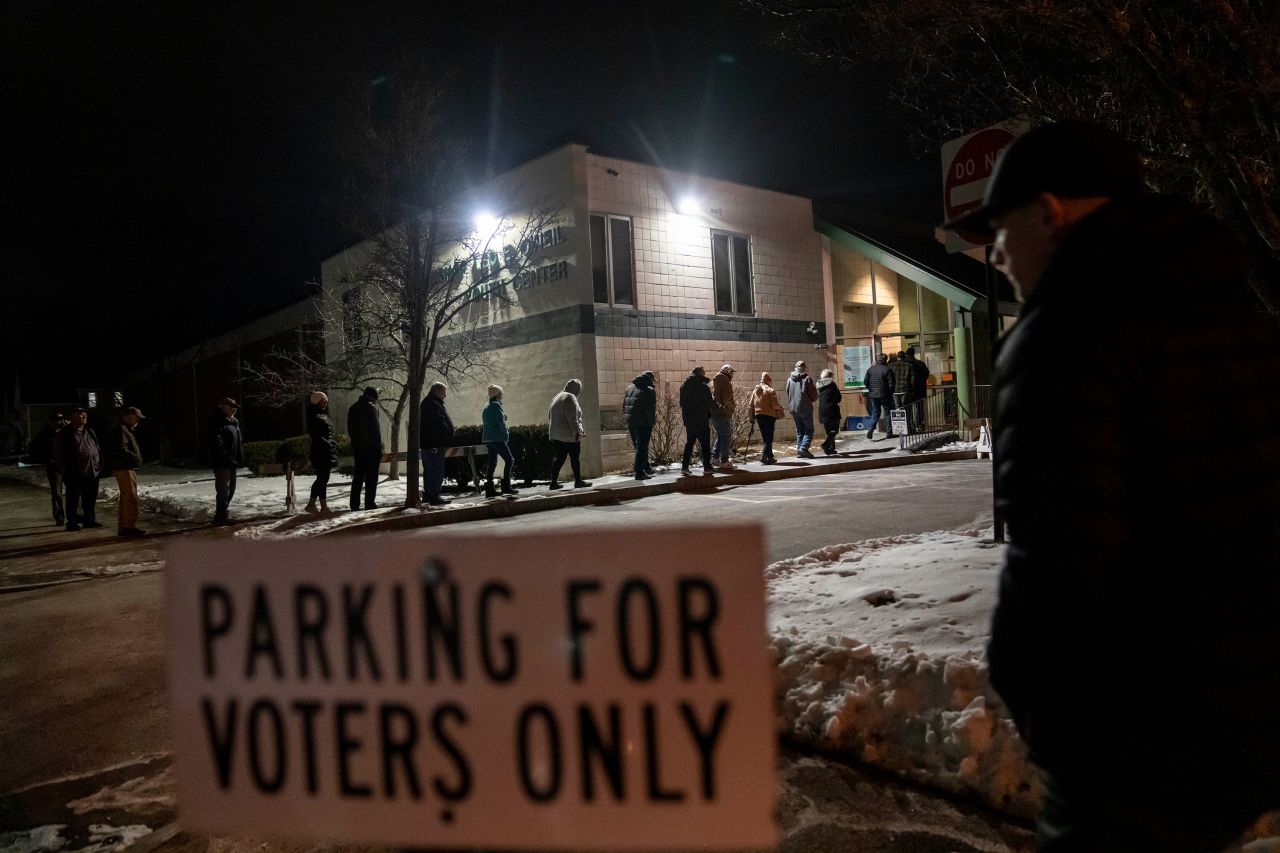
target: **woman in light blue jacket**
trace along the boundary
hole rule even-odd
[[[501,494],[518,494],[511,484],[514,462],[509,446],[509,433],[505,413],[501,404],[503,391],[501,387],[492,383],[488,388],[489,402],[482,414],[482,441],[487,446],[485,495],[491,498],[497,496],[493,482],[493,477],[499,455],[504,461],[504,469],[501,485]]]

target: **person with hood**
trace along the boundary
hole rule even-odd
[[[710,418],[720,410],[714,399],[703,366],[695,367],[679,389],[679,403],[687,437],[682,458],[682,475],[691,476],[691,464],[693,447],[696,441],[700,446],[704,475],[714,474],[711,456],[710,431]]]
[[[1012,141],[997,163],[980,208],[944,226],[994,237],[993,263],[1008,277],[1023,305],[1018,321],[999,343],[995,372],[995,500],[1012,538],[1004,553],[988,649],[990,680],[1041,771],[1044,798],[1036,830],[1043,850],[1222,850],[1280,800],[1280,530],[1279,394],[1258,392],[1280,374],[1280,332],[1249,286],[1247,249],[1230,229],[1197,205],[1146,193],[1138,151],[1107,127],[1076,120],[1037,127]],[[1188,440],[1184,416],[1188,389],[1237,404],[1227,441]],[[1050,439],[1065,406],[1076,402],[1071,453]],[[1105,305],[1080,335],[1080,305]],[[1137,409],[1143,428],[1129,429],[1116,422]]]
[[[225,397],[221,401],[209,424],[209,442],[210,460],[215,482],[216,508],[213,522],[216,526],[229,524],[229,506],[236,490],[237,470],[244,465],[242,433],[236,415],[238,404],[233,398]]]
[[[886,420],[886,436],[890,438],[894,437],[888,413],[893,407],[893,394],[895,386],[895,377],[888,363],[888,353],[882,353],[878,356],[877,364],[869,368],[864,376],[864,384],[867,394],[867,402],[870,424],[867,435],[868,440],[873,438],[874,431],[882,415]]]
[[[140,449],[134,431],[144,416],[138,408],[130,406],[122,412],[120,422],[112,428],[107,445],[107,463],[117,482],[119,491],[117,537],[144,537],[145,532],[137,527],[139,511],[137,470],[143,463]]]
[[[320,512],[328,512],[326,489],[333,469],[338,465],[338,447],[333,434],[332,422],[328,414],[329,398],[323,391],[315,390],[309,394],[307,415],[308,431],[310,439],[309,459],[315,476],[310,492],[310,499],[304,510],[310,513],[317,513],[317,500]]]
[[[59,469],[57,458],[59,443],[59,434],[69,423],[62,413],[54,413],[31,443],[31,453],[34,461],[44,465],[47,480],[49,484],[51,499],[51,505],[55,526],[65,525],[65,512],[63,498],[63,479]]]
[[[812,459],[813,455],[809,450],[814,433],[814,416],[813,405],[817,398],[817,390],[814,383],[807,373],[807,364],[803,361],[797,361],[793,372],[787,381],[786,390],[788,401],[787,407],[793,418],[796,426],[796,444],[798,457]]]
[[[446,470],[446,449],[455,445],[455,430],[445,405],[448,389],[443,382],[434,382],[420,405],[420,416],[419,445],[422,453],[424,490],[427,503],[432,506],[442,506],[449,503],[442,493]]]
[[[760,430],[763,444],[763,449],[760,461],[764,464],[772,464],[777,461],[773,455],[773,444],[776,421],[786,416],[786,410],[780,402],[776,391],[772,386],[772,378],[768,372],[762,372],[759,384],[753,389],[750,401],[755,420]]]
[[[555,447],[549,488],[553,490],[563,488],[557,479],[567,457],[570,463],[576,489],[593,485],[582,478],[580,463],[581,440],[585,435],[582,422],[582,412],[577,395],[583,390],[579,379],[570,379],[562,391],[554,397],[548,409],[549,437]]]
[[[102,463],[100,446],[95,431],[88,425],[88,412],[79,407],[74,410],[71,423],[59,433],[59,464],[66,488],[66,530],[75,531],[83,528],[101,528],[101,524],[96,521],[96,506]]]
[[[354,463],[350,495],[350,509],[360,510],[360,496],[363,489],[365,510],[376,508],[376,494],[383,447],[377,406],[378,390],[373,387],[366,387],[361,396],[350,407],[347,414],[347,430],[351,441]]]
[[[732,438],[732,417],[736,408],[732,382],[735,371],[731,364],[725,364],[712,380],[712,396],[719,410],[711,415],[711,423],[716,435],[712,449],[712,458],[717,460],[720,468],[726,470],[732,470],[734,466],[730,459]]]
[[[914,382],[916,371],[915,367],[905,351],[899,351],[890,367],[894,377],[894,393],[895,407],[905,409],[907,418],[908,435],[915,432],[915,386]]]
[[[649,445],[656,418],[657,405],[654,374],[650,371],[646,371],[635,378],[624,394],[622,410],[635,451],[634,464],[635,479],[641,481],[649,479],[654,476],[649,457]]]
[[[493,484],[493,478],[499,456],[504,461],[504,468],[501,484],[501,495],[515,495],[519,492],[511,486],[514,467],[514,460],[509,445],[509,432],[506,415],[502,405],[503,389],[495,384],[490,384],[487,389],[489,401],[482,413],[482,441],[488,450],[485,466],[485,494],[489,499],[498,495]]]
[[[819,398],[818,415],[827,435],[821,446],[827,456],[836,455],[835,444],[842,418],[840,408],[841,394],[831,369],[824,369],[817,384]]]

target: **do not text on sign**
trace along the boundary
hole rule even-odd
[[[943,144],[941,151],[944,200],[944,221],[949,221],[977,209],[981,206],[987,185],[1001,154],[1027,127],[1026,122],[1012,122],[1008,124],[988,127]],[[961,231],[948,233],[946,247],[949,252],[958,252],[985,245],[991,242],[980,236]]]
[[[170,698],[175,726],[180,819],[185,828],[202,832],[412,846],[634,849],[687,846],[721,850],[776,843],[772,678],[766,655],[762,535],[758,526],[567,534],[284,543],[177,543],[170,552],[166,606],[170,641]]]

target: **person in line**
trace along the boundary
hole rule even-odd
[[[902,408],[906,410],[908,434],[916,432],[914,413],[915,406],[914,385],[915,369],[905,351],[899,351],[890,367],[894,377],[894,400],[896,408]]]
[[[895,438],[889,413],[893,406],[894,375],[888,364],[888,354],[882,352],[877,359],[877,363],[869,368],[864,376],[864,386],[866,390],[868,411],[871,425],[867,433],[867,438],[872,439],[882,416],[886,419],[885,433],[888,438]]]
[[[383,448],[377,403],[379,391],[373,387],[366,387],[359,398],[350,406],[347,415],[347,430],[351,441],[354,463],[350,495],[350,509],[360,510],[361,491],[364,493],[364,506],[365,510],[377,508],[376,495]]]
[[[504,468],[501,484],[501,495],[515,495],[519,492],[512,487],[512,477],[514,469],[514,459],[509,446],[509,432],[506,415],[502,405],[503,389],[494,383],[488,386],[489,402],[482,413],[482,441],[488,450],[485,466],[485,496],[491,499],[499,494],[494,488],[493,477],[499,456],[503,460]]]
[[[216,500],[213,524],[221,526],[230,524],[229,507],[236,491],[237,470],[244,465],[243,442],[242,432],[236,415],[239,407],[237,401],[229,397],[223,397],[209,423],[209,446],[211,467],[214,475]]]
[[[751,403],[754,418],[760,430],[763,446],[761,464],[772,464],[776,462],[773,452],[774,433],[777,420],[786,416],[786,410],[781,404],[776,391],[772,386],[772,378],[768,372],[762,372],[759,384],[752,390]]]
[[[446,470],[446,450],[454,445],[455,429],[446,407],[447,387],[443,382],[434,382],[420,405],[420,447],[422,452],[424,489],[426,501],[430,506],[443,506],[451,502],[442,493]]]
[[[570,379],[562,391],[554,397],[548,409],[549,437],[555,447],[549,489],[554,490],[564,487],[557,481],[566,458],[569,460],[576,488],[589,487],[592,483],[582,478],[580,463],[581,440],[585,435],[582,420],[582,410],[577,398],[583,388],[579,379]]]
[[[652,371],[646,371],[635,378],[624,394],[623,405],[623,413],[635,452],[633,465],[635,479],[639,481],[650,479],[654,475],[649,456],[649,447],[652,433],[656,420],[657,403],[655,385],[655,376]]]
[[[836,455],[836,438],[839,432],[842,419],[840,405],[842,396],[831,369],[823,369],[817,384],[819,398],[818,415],[827,436],[821,446],[826,456]]]
[[[310,439],[309,459],[315,476],[310,492],[309,501],[305,508],[306,513],[328,512],[327,487],[331,473],[338,463],[338,448],[333,433],[332,421],[328,413],[329,401],[327,394],[316,389],[309,394],[307,420]]]
[[[807,364],[799,360],[787,382],[786,391],[788,402],[787,407],[793,418],[796,426],[797,457],[810,459],[815,458],[809,449],[814,435],[814,403],[817,399],[817,388],[807,373]]]
[[[913,368],[911,382],[914,413],[914,423],[917,430],[922,429],[925,425],[925,408],[928,391],[928,380],[930,372],[927,364],[916,356],[915,347],[908,347],[906,355]]]
[[[126,538],[145,536],[145,532],[137,527],[139,512],[137,469],[142,465],[141,451],[134,433],[140,421],[144,416],[137,407],[127,407],[121,414],[120,422],[113,427],[108,439],[107,454],[108,465],[116,480],[119,491],[117,536]]]
[[[718,409],[711,414],[711,424],[715,432],[715,437],[712,449],[712,456],[722,470],[733,470],[734,466],[730,458],[732,450],[732,418],[736,408],[736,404],[732,383],[735,371],[731,364],[724,364],[712,380],[712,395]]]
[[[55,526],[63,526],[65,522],[65,513],[63,497],[63,481],[57,458],[60,431],[70,423],[62,413],[55,413],[50,416],[47,422],[31,443],[31,453],[34,462],[43,463],[50,491],[52,512]]]
[[[102,466],[101,450],[95,431],[88,425],[88,412],[83,408],[77,407],[73,412],[71,423],[59,433],[60,442],[58,460],[66,491],[66,531],[76,531],[85,528],[99,528],[103,526],[96,521],[96,503]]]
[[[695,442],[700,445],[704,475],[714,474],[712,462],[710,435],[710,418],[718,409],[709,386],[710,380],[706,377],[704,367],[694,367],[679,389],[679,403],[687,437],[682,457],[682,476],[691,476],[692,453]]]
[[[1280,395],[1257,392],[1280,374],[1280,331],[1249,288],[1246,248],[1232,231],[1197,205],[1146,193],[1138,153],[1125,139],[1094,123],[1067,121],[1032,129],[1004,150],[977,211],[945,226],[994,235],[993,263],[1010,279],[1023,305],[1019,320],[1000,342],[995,370],[995,498],[1009,532],[988,648],[990,678],[1042,773],[1044,798],[1037,829],[1041,850],[1221,850],[1280,800],[1280,528],[1274,515],[1280,504]],[[1227,441],[1188,441],[1183,418],[1187,388],[1206,389],[1235,406]],[[1087,401],[1074,418],[1071,453],[1049,438],[1073,401]],[[1116,423],[1135,408],[1134,376],[1141,376],[1142,430]],[[1088,334],[1079,334],[1081,305],[1106,305],[1090,317]]]

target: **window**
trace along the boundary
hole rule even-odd
[[[753,305],[749,240],[745,236],[712,231],[712,247],[716,313],[753,314]]]
[[[634,305],[634,272],[630,218],[611,215],[591,215],[590,222],[594,302],[605,304]]]

